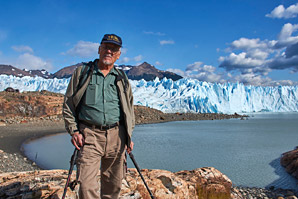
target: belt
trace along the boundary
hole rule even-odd
[[[117,122],[113,124],[107,125],[99,125],[91,124],[85,121],[80,120],[79,123],[80,123],[92,128],[93,129],[98,128],[96,129],[104,130],[108,130],[112,128],[116,127],[120,125],[120,122]]]

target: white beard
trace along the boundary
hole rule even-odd
[[[105,60],[105,59],[104,57],[102,63],[106,65],[110,65],[114,63],[110,60]],[[108,55],[108,57],[112,58],[111,57],[111,56]]]
[[[114,64],[110,61],[105,61],[104,59],[103,63],[106,65],[109,65]]]

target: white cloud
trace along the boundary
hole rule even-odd
[[[221,62],[220,67],[226,68],[228,70],[232,70],[244,68],[252,68],[258,66],[262,66],[260,65],[264,64],[264,60],[256,59],[257,58],[248,57],[246,52],[242,52],[239,54],[232,53],[227,57],[222,57],[222,55],[219,59],[222,63]]]
[[[253,48],[268,48],[268,44],[265,42],[261,42],[259,38],[255,39],[241,38],[238,40],[233,41],[231,45],[232,49],[241,49],[245,50]]]
[[[284,56],[282,56],[272,59],[268,61],[268,67],[272,69],[276,69],[280,70],[285,69],[289,69],[293,72],[295,73],[298,72],[298,55],[295,55],[288,58]]]
[[[100,44],[99,43],[95,43],[86,41],[79,41],[76,45],[65,53],[62,54],[67,54],[73,56],[77,56],[85,58],[96,56],[98,52],[98,48]]]
[[[141,55],[139,55],[133,58],[135,62],[140,62],[143,58],[143,56]]]
[[[14,51],[19,52],[24,52],[33,53],[33,49],[31,47],[23,45],[18,45],[20,46],[13,46],[11,47]]]
[[[124,64],[130,61],[140,62],[143,58],[143,56],[142,55],[138,55],[138,56],[133,57],[135,58],[123,57],[119,62],[122,64]]]
[[[277,40],[261,40],[258,38],[251,39],[245,38],[241,38],[232,42],[226,52],[230,52],[229,55],[219,57],[219,61],[221,62],[219,66],[229,71],[237,71],[246,76],[243,77],[243,81],[248,82],[244,77],[247,77],[249,73],[255,79],[259,78],[259,75],[266,75],[273,70],[280,70],[289,69],[290,71],[295,73],[298,72],[298,55],[297,51],[298,47],[298,36],[293,36],[298,30],[298,24],[292,24],[288,23],[283,25],[279,34]],[[264,84],[263,77],[262,80],[258,81],[260,84]],[[233,50],[241,51],[239,52],[233,52]]]
[[[179,69],[175,69],[171,68],[166,70],[172,72],[187,78],[187,77],[197,79],[201,81],[211,82],[218,83],[235,82],[240,82],[246,85],[263,86],[268,86],[291,85],[298,85],[298,82],[294,82],[290,80],[273,80],[267,76],[263,74],[256,74],[256,68],[250,68],[245,70],[245,73],[240,74],[238,73],[233,75],[233,74],[225,72],[226,73],[219,72],[216,67],[209,65],[205,65],[201,62],[195,62],[187,66],[185,71]],[[259,70],[263,70],[261,67]]]
[[[174,44],[176,43],[172,40],[161,40],[160,43],[161,45]]]
[[[272,80],[271,78],[257,74],[252,73],[248,73],[246,74],[242,74],[234,76],[230,75],[228,80],[226,81],[233,82],[240,82],[246,85],[261,86],[278,86],[282,85],[286,86],[287,85],[289,86],[294,85],[298,85],[298,82],[297,82],[290,80]]]
[[[234,82],[240,82],[246,85],[263,86],[267,86],[272,84],[272,79],[268,77],[264,77],[261,75],[257,75],[253,73],[249,73],[245,74],[241,74],[233,77],[233,75],[229,80],[229,81]]]
[[[298,12],[298,3],[293,5],[292,5],[285,9],[286,8],[282,5],[280,5],[273,9],[270,14],[266,14],[266,17],[275,18],[284,18],[286,19],[291,18],[295,18],[297,16]]]
[[[279,35],[277,43],[275,44],[275,48],[282,48],[287,46],[290,45],[294,44],[298,42],[298,36],[292,36],[293,32],[296,32],[298,29],[298,24],[291,25],[293,24],[290,23],[288,23],[283,26],[281,31]]]
[[[269,53],[270,52],[263,51],[259,49],[254,49],[249,51],[248,50],[247,55],[248,57],[252,57],[252,58],[260,60],[264,60],[268,57]]]
[[[160,66],[164,65],[161,63],[162,62],[157,61],[156,60],[155,65]]]
[[[178,69],[171,68],[167,69],[167,71],[172,72],[184,77],[187,77],[184,71],[179,69]]]
[[[48,71],[52,69],[52,64],[46,61],[45,61],[41,58],[28,53],[24,53],[17,58],[16,65],[21,68],[32,69],[44,69]]]
[[[276,81],[272,81],[269,85],[272,86],[281,86],[279,85],[286,86],[291,86],[298,85],[298,82],[297,82],[290,80],[280,80]]]
[[[143,31],[144,34],[152,35],[159,36],[165,36],[165,33],[157,32],[147,31]]]
[[[121,48],[121,54],[125,54],[129,51],[128,50],[127,48]]]
[[[123,57],[120,61],[121,65],[122,64],[126,63],[130,61],[130,58],[128,57]]]
[[[187,66],[185,71],[183,71],[179,69],[173,69],[171,68],[166,70],[175,73],[184,77],[192,78],[197,79],[201,81],[214,82],[222,83],[225,82],[223,75],[220,74],[216,72],[216,67],[214,67],[210,65],[203,65],[203,63],[201,62],[195,62],[192,64],[190,64]]]
[[[186,71],[185,73],[187,77],[189,77],[197,79],[201,81],[214,82],[221,82],[222,80],[222,76],[216,73],[215,74],[216,68],[210,65],[203,65],[203,63],[201,62],[194,62],[194,63],[187,66]]]

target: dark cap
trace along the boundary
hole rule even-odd
[[[121,47],[122,47],[122,39],[118,36],[114,34],[105,34],[101,42],[102,43],[112,43],[117,45]]]

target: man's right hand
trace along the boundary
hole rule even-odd
[[[84,143],[84,139],[83,135],[78,132],[75,132],[72,136],[72,137],[71,141],[74,146],[75,146],[79,151],[81,146],[82,147]]]

